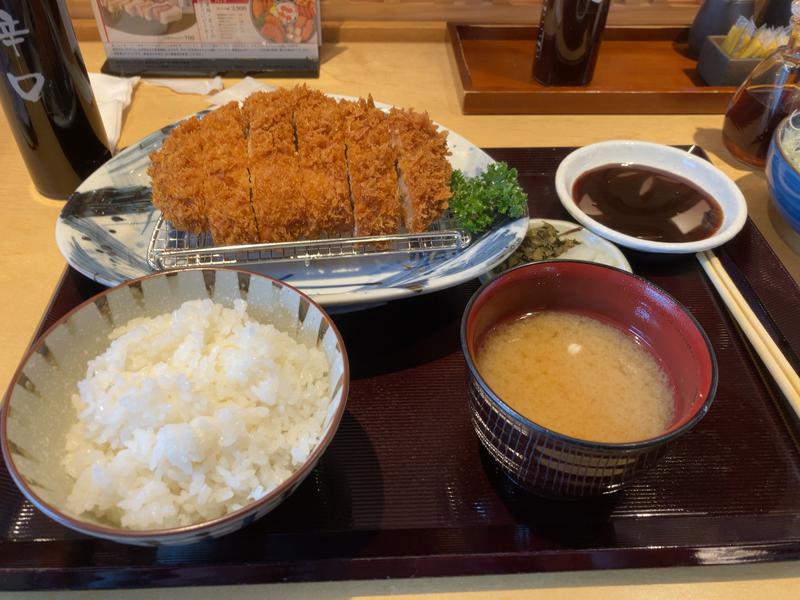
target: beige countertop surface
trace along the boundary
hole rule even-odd
[[[432,118],[465,136],[478,146],[576,146],[609,139],[637,139],[670,144],[699,144],[709,152],[714,163],[734,179],[747,197],[750,214],[796,280],[800,280],[800,238],[788,228],[771,206],[763,173],[743,168],[725,149],[721,140],[722,115],[606,115],[462,116],[446,43],[370,42],[342,42],[324,47],[321,77],[305,81],[309,86],[337,94],[365,96],[371,93],[376,100],[428,111]],[[372,598],[393,595],[409,600],[427,598],[516,599],[561,598],[594,599],[605,593],[612,598],[680,598],[703,599],[800,598],[800,562],[754,565],[492,576],[385,581],[293,584],[166,590],[120,591],[112,595],[121,598],[160,598],[201,600],[226,596],[232,598]],[[7,226],[0,240],[0,378],[6,386],[43,313],[65,263],[54,242],[54,225],[63,203],[43,198],[34,190],[4,118],[0,122],[0,161],[5,175],[0,179],[0,218]],[[208,106],[204,97],[180,94],[143,83],[138,86],[124,120],[120,146],[126,146],[162,126]],[[83,42],[82,48],[89,71],[98,71],[105,57],[100,42]],[[24,598],[108,598],[110,592],[59,593],[27,593]],[[299,80],[273,80],[269,83],[292,85]]]

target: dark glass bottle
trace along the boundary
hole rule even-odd
[[[583,86],[591,81],[608,12],[610,0],[545,0],[543,5],[533,70],[534,78],[544,85]]]
[[[756,3],[756,7],[753,16],[756,27],[763,25],[782,27],[788,24],[791,18],[791,0],[764,0],[761,2]]]
[[[105,132],[67,11],[59,0],[0,0],[0,103],[35,186],[39,192],[48,197],[65,198],[92,172],[111,157]]]

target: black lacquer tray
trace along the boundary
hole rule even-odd
[[[692,256],[668,259],[629,255],[635,271],[667,289],[692,310],[710,337],[720,363],[718,397],[704,421],[676,443],[655,469],[616,496],[592,501],[552,502],[525,495],[500,475],[481,450],[469,421],[465,388],[466,374],[457,336],[462,310],[478,282],[337,317],[351,361],[352,382],[347,411],[336,437],[313,474],[282,506],[255,524],[222,539],[182,547],[138,548],[88,538],[59,526],[35,510],[16,489],[4,467],[0,466],[0,589],[109,588],[431,576],[756,562],[800,558],[800,455],[797,422]],[[718,254],[795,367],[800,353],[800,290],[750,221]],[[555,169],[569,148],[491,149],[490,154],[518,168],[534,216],[564,218],[552,181]],[[68,268],[42,321],[42,328],[102,288]]]

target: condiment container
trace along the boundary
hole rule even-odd
[[[65,198],[90,174],[111,157],[104,128],[66,8],[60,0],[0,0],[0,103],[35,186],[39,192],[48,197]]]
[[[762,59],[754,58],[732,58],[722,50],[720,45],[725,36],[708,36],[703,44],[697,64],[697,71],[706,84],[712,86],[739,86],[748,77],[755,67],[759,65]]]
[[[753,0],[706,0],[696,15],[690,30],[688,43],[690,52],[695,56],[701,51],[706,38],[711,35],[725,35],[740,16],[749,17],[753,14],[754,6]]]
[[[788,46],[779,48],[759,64],[738,90],[728,106],[723,125],[723,140],[729,151],[738,159],[753,166],[763,168],[772,135],[778,123],[800,106],[800,0],[794,0],[792,7],[792,24],[793,30]]]
[[[602,33],[605,26],[610,0],[545,0],[542,11],[532,76],[540,83],[547,86],[585,86],[591,81],[598,56]]]

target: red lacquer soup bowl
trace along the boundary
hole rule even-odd
[[[479,289],[467,305],[461,324],[461,341],[469,372],[469,398],[472,423],[482,444],[504,472],[519,485],[536,494],[552,497],[574,497],[600,495],[616,491],[654,465],[672,442],[692,429],[709,410],[717,386],[717,362],[708,337],[690,312],[664,290],[642,278],[608,266],[578,261],[552,261],[528,264],[509,271]],[[476,367],[476,352],[485,334],[498,324],[523,314],[554,310],[579,313],[615,326],[648,347],[669,377],[675,401],[672,421],[666,430],[656,437],[628,443],[607,443],[577,439],[537,424],[535,415],[524,416],[515,411],[491,390]]]

